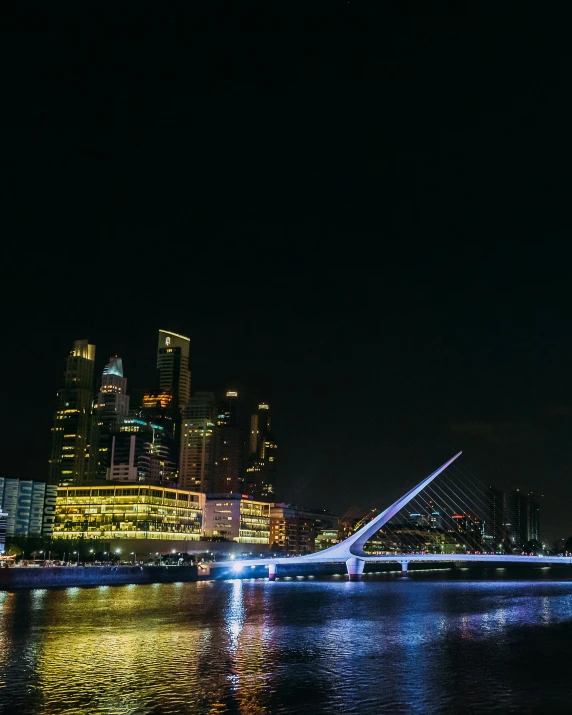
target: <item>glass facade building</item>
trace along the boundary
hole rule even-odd
[[[127,379],[124,377],[122,359],[117,356],[112,356],[104,369],[98,394],[93,403],[88,468],[88,481],[106,480],[110,461],[112,433],[118,424],[128,417],[130,400],[127,394]]]
[[[239,494],[213,494],[206,497],[204,533],[207,538],[216,538],[235,541],[239,543],[262,544],[269,544],[270,536],[270,512],[271,504],[254,500],[250,497]]]
[[[277,443],[271,431],[271,417],[270,408],[267,403],[258,404],[258,409],[251,417],[249,447],[250,454],[246,471],[246,478],[244,486],[244,490],[258,499],[268,501],[274,501],[276,488],[276,475]]]
[[[140,539],[201,540],[203,523],[204,495],[183,490],[162,488],[152,485],[118,485],[98,486],[64,487],[57,489],[56,513],[53,537],[57,538]]]
[[[56,495],[57,487],[43,482],[34,482],[27,480],[0,477],[0,511],[5,513],[6,536],[51,536],[54,520]]]
[[[95,356],[95,347],[86,340],[76,340],[66,363],[63,387],[57,392],[57,404],[52,431],[52,447],[49,465],[49,483],[60,486],[80,484],[86,480],[87,472],[88,442],[89,427],[93,397],[93,375]]]
[[[215,466],[215,439],[214,435],[216,415],[216,401],[214,393],[208,392],[197,392],[191,399],[184,411],[181,435],[180,463],[179,472],[179,483],[182,488],[196,490],[204,493],[213,492],[213,478]]]

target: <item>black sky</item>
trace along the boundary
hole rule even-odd
[[[543,493],[543,536],[570,535],[572,406],[570,304],[570,145],[572,54],[566,8],[538,3],[334,2],[308,3],[89,4],[56,8],[24,3],[2,26],[2,184],[4,345],[0,355],[3,379],[1,474],[40,479],[46,478],[50,421],[66,355],[74,339],[86,337],[97,344],[98,372],[110,353],[122,354],[130,387],[152,384],[157,328],[190,334],[194,390],[240,385],[272,404],[280,448],[279,497],[341,511],[352,503],[379,505],[462,448],[464,463],[484,481]]]

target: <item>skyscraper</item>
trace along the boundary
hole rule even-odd
[[[213,491],[220,493],[234,493],[243,491],[245,463],[245,430],[242,429],[239,412],[239,396],[237,390],[227,390],[223,398],[218,402],[215,431],[215,458]]]
[[[93,396],[93,375],[95,356],[95,345],[88,344],[88,340],[76,340],[66,362],[63,387],[57,392],[57,404],[52,431],[52,448],[49,463],[49,483],[62,486],[82,484],[87,475],[86,460],[88,448],[88,439],[91,407]]]
[[[176,467],[171,454],[169,441],[163,438],[163,426],[133,418],[127,418],[115,427],[111,437],[111,450],[109,466],[107,470],[107,478],[112,481],[125,481],[155,484],[172,485],[176,474]]]
[[[183,412],[181,436],[179,474],[179,484],[180,488],[207,493],[213,491],[214,485],[215,451],[215,440],[214,436],[217,411],[215,394],[210,392],[196,392]]]
[[[277,444],[271,430],[271,417],[270,408],[267,403],[258,404],[258,409],[251,417],[251,422],[249,440],[249,450],[250,454],[246,474],[245,491],[256,499],[273,501],[275,497]]]
[[[484,523],[483,538],[486,545],[493,551],[503,550],[508,546],[507,521],[508,519],[506,493],[491,486],[485,494],[484,503],[484,512],[483,517]]]
[[[514,548],[521,549],[530,541],[539,541],[540,537],[540,520],[539,516],[540,510],[538,502],[534,499],[532,493],[526,495],[517,489],[510,494],[509,501],[509,510],[511,542]]]
[[[116,425],[122,422],[129,415],[129,397],[127,393],[127,381],[123,374],[122,359],[116,356],[112,356],[103,371],[99,392],[93,404],[88,470],[89,480],[106,479],[107,470],[110,465],[111,435]]]
[[[540,541],[540,507],[539,502],[535,499],[533,494],[531,493],[527,495],[528,503],[528,541]]]
[[[161,391],[168,391],[172,396],[171,406],[175,414],[179,414],[181,410],[185,408],[189,402],[190,397],[191,377],[189,367],[189,354],[190,338],[163,330],[159,330],[157,354],[158,386]]]
[[[167,408],[172,417],[172,433],[174,444],[174,452],[178,459],[181,447],[181,433],[182,415],[190,400],[191,378],[189,367],[189,354],[190,338],[164,330],[159,330],[158,338],[157,359],[158,382],[156,394],[160,394],[171,397]]]

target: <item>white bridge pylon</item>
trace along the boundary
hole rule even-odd
[[[429,484],[463,453],[460,451],[390,506],[352,535],[340,543],[322,551],[299,558],[305,561],[327,561],[333,557],[337,561],[343,559],[346,563],[350,580],[359,580],[363,572],[365,561],[368,557],[363,548],[366,542],[384,525],[394,517],[403,507]]]
[[[366,561],[383,562],[396,562],[401,564],[402,574],[406,574],[410,561],[479,561],[502,562],[531,562],[544,565],[552,563],[565,563],[572,564],[572,557],[547,557],[508,555],[504,556],[484,554],[418,554],[367,555],[363,548],[366,542],[411,500],[457,459],[463,453],[460,451],[390,506],[355,533],[340,543],[316,553],[290,558],[284,557],[225,562],[219,562],[215,566],[228,566],[239,572],[245,567],[262,565],[268,567],[270,581],[275,579],[277,564],[316,563],[334,563],[345,562],[350,580],[361,580]]]

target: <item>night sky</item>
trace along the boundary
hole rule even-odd
[[[157,330],[163,328],[190,335],[193,390],[218,390],[232,385],[271,404],[280,452],[278,498],[342,512],[351,504],[384,505],[462,448],[464,465],[484,482],[542,493],[543,537],[572,535],[572,337],[570,317],[570,201],[572,48],[565,5],[520,2],[486,3],[330,2],[217,3],[91,4],[86,8],[21,4],[21,15],[6,16],[2,29],[2,224],[3,230],[2,475],[46,479],[52,415],[66,357],[74,339],[87,338],[97,345],[97,374],[111,353],[122,355],[129,387],[153,386]]]

